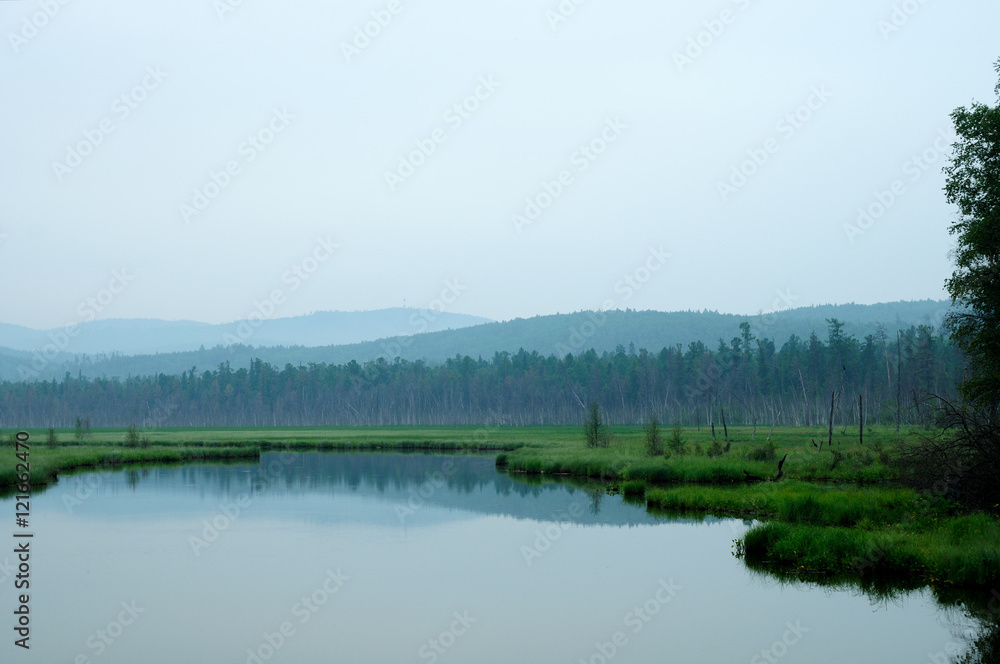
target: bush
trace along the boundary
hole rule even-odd
[[[125,441],[125,446],[131,448],[139,447],[140,442],[140,435],[136,426],[133,422],[127,430]]]
[[[765,445],[758,446],[751,449],[746,455],[746,459],[753,461],[767,462],[776,460],[776,447],[772,441],[768,441]]]
[[[1000,418],[997,413],[954,405],[943,401],[938,413],[938,420],[943,430],[938,436],[925,437],[916,445],[897,445],[894,463],[904,483],[926,494],[947,498],[971,508],[995,510],[1000,501],[1000,442]]]
[[[680,423],[676,422],[672,428],[670,437],[667,443],[670,452],[680,455],[683,455],[686,451],[685,446],[685,442],[682,436],[682,431]]]
[[[722,445],[717,441],[713,441],[709,446],[706,453],[709,458],[715,458],[720,457],[724,453],[724,449]]]

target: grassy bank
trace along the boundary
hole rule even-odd
[[[54,483],[59,473],[96,468],[104,469],[137,464],[158,464],[247,459],[255,460],[259,458],[259,450],[251,447],[216,446],[185,446],[131,449],[106,445],[83,445],[50,449],[32,444],[29,455],[31,482],[34,487]],[[0,494],[10,494],[17,484],[17,460],[14,448],[6,446],[0,449]]]
[[[56,432],[61,444],[52,450],[45,447],[45,431],[31,431],[33,484],[50,483],[59,472],[82,468],[144,463],[253,458],[265,450],[424,451],[497,453],[497,466],[526,479],[541,480],[563,476],[590,478],[641,501],[652,511],[713,513],[763,520],[737,542],[737,551],[749,565],[776,571],[867,577],[905,575],[914,582],[934,580],[958,585],[980,585],[1000,582],[1000,526],[995,515],[965,514],[947,502],[895,487],[889,450],[916,440],[917,433],[896,434],[890,427],[867,429],[863,446],[854,431],[836,430],[832,447],[827,445],[825,428],[779,428],[768,439],[766,430],[730,426],[728,442],[719,428],[714,442],[709,428],[682,430],[682,445],[675,445],[668,455],[648,456],[641,427],[617,427],[608,448],[586,448],[581,427],[379,427],[363,428],[157,429],[143,433],[147,447],[125,448],[125,429],[95,430],[83,446],[75,443],[71,431]],[[14,486],[16,460],[13,447],[0,448],[0,488]],[[780,482],[747,483],[746,473],[768,478],[776,474],[780,458],[786,458]]]
[[[384,427],[380,428],[258,428],[244,429],[216,428],[210,429],[162,428],[139,432],[143,441],[140,447],[126,447],[128,431],[122,428],[94,430],[79,443],[71,430],[56,430],[57,446],[47,446],[47,430],[29,430],[32,485],[40,486],[52,483],[60,472],[93,468],[104,468],[135,464],[173,463],[246,459],[256,460],[261,452],[272,450],[311,451],[385,451],[492,452],[514,450],[523,445],[525,430],[481,427]],[[5,432],[0,448],[0,494],[11,492],[16,484],[18,460]]]
[[[995,514],[967,514],[946,500],[898,487],[890,453],[898,445],[911,445],[920,435],[912,431],[898,435],[889,428],[866,430],[863,445],[855,432],[836,431],[832,448],[826,444],[827,431],[819,429],[777,429],[769,442],[761,434],[751,439],[746,428],[729,428],[729,450],[710,457],[724,447],[719,429],[714,450],[710,431],[682,430],[683,447],[665,456],[648,457],[641,429],[617,430],[617,440],[607,449],[586,448],[581,439],[554,444],[531,444],[497,458],[511,472],[533,475],[562,474],[599,478],[631,499],[644,501],[651,511],[674,513],[710,513],[762,520],[736,543],[736,551],[749,565],[785,573],[873,578],[906,577],[912,582],[977,586],[1000,583],[1000,521]],[[748,482],[745,473],[770,478],[777,473],[777,460],[785,457],[781,482]]]
[[[807,480],[835,480],[866,483],[876,483],[894,479],[894,471],[888,466],[889,450],[897,441],[916,437],[908,432],[899,437],[889,427],[866,430],[864,444],[859,444],[857,430],[847,433],[835,431],[832,448],[827,445],[827,431],[822,428],[778,428],[768,439],[766,430],[747,427],[729,427],[729,441],[724,440],[721,428],[717,427],[715,442],[708,428],[681,430],[681,449],[667,450],[669,454],[651,457],[646,454],[644,433],[641,427],[616,427],[613,443],[607,448],[589,448],[584,445],[580,427],[563,429],[532,431],[527,443],[501,459],[508,471],[535,474],[564,474],[585,476],[613,481],[641,481],[654,485],[676,483],[732,484],[746,482],[744,471],[756,475],[770,477],[776,474],[778,460],[787,455],[783,469],[787,478]],[[670,437],[670,430],[661,430],[665,439]],[[562,430],[562,436],[545,432]]]

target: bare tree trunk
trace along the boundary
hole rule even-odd
[[[863,396],[859,393],[859,444],[863,445],[864,421]]]
[[[725,418],[724,409],[720,404],[720,410],[722,422],[724,429],[724,433],[725,441],[728,442],[728,431]]]
[[[804,383],[804,380],[802,376],[801,369],[799,369],[798,372],[803,393],[803,398],[805,421],[805,426],[808,427],[809,425],[808,404],[808,400]]]
[[[899,434],[901,414],[901,350],[900,333],[897,329],[897,384],[896,433]]]
[[[768,434],[766,442],[769,442],[774,429],[777,422],[780,417],[781,413],[780,409],[778,413],[778,414],[775,418]]]
[[[831,393],[831,405],[829,421],[828,447],[832,446],[833,422],[833,417],[835,401],[836,393],[835,391]]]

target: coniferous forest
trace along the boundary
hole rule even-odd
[[[0,383],[0,427],[71,427],[79,417],[96,427],[136,425],[144,429],[174,426],[460,425],[465,424],[532,425],[582,423],[588,403],[598,402],[612,424],[640,424],[654,414],[660,421],[694,425],[719,423],[723,415],[730,425],[812,425],[828,422],[832,408],[836,424],[857,423],[863,408],[865,424],[929,425],[933,397],[954,398],[966,364],[961,351],[940,331],[923,324],[894,335],[876,334],[859,339],[844,333],[842,322],[829,318],[825,336],[791,337],[779,343],[767,338],[755,338],[749,323],[742,323],[731,341],[720,340],[715,348],[699,342],[653,350],[620,346],[613,352],[588,351],[564,356],[499,352],[489,359],[457,356],[437,365],[405,360],[275,367],[258,359],[243,368],[224,363],[212,369],[193,368],[180,374],[108,379],[66,375],[62,380]]]

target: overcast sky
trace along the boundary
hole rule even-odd
[[[224,322],[247,317],[258,305],[277,318],[316,311],[436,306],[497,319],[598,308],[709,309],[745,314],[811,304],[944,298],[954,213],[941,192],[952,109],[975,100],[995,104],[993,63],[1000,54],[1000,5],[994,0],[845,0],[822,3],[782,1],[524,0],[381,0],[361,2],[18,0],[0,3],[2,95],[0,161],[0,322],[50,328],[89,319],[143,317]]]

